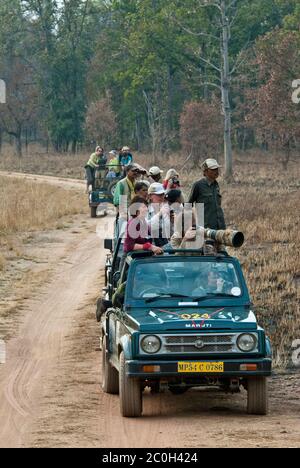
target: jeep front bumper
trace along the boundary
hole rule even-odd
[[[195,380],[200,377],[216,377],[223,378],[238,377],[243,378],[250,376],[270,376],[272,371],[272,360],[269,358],[263,358],[261,359],[226,360],[218,359],[217,361],[224,364],[222,372],[179,372],[179,363],[185,362],[185,360],[175,361],[143,361],[131,360],[126,362],[126,374],[130,377],[138,377],[142,379],[149,379],[172,378],[176,377],[180,378],[184,377],[195,378]],[[256,370],[241,370],[241,367],[249,366],[250,369],[256,365]],[[215,362],[216,360],[201,360],[201,364],[210,364],[211,362]],[[198,361],[188,361],[189,364],[198,364]]]

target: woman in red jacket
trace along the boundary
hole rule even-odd
[[[134,197],[130,205],[129,209],[131,217],[127,225],[126,231],[126,235],[124,243],[124,252],[127,253],[132,251],[141,250],[145,250],[152,251],[155,255],[159,255],[163,253],[163,250],[153,244],[149,234],[149,226],[147,221],[148,209],[148,202],[144,199],[140,197]]]
[[[170,169],[167,173],[166,177],[163,183],[165,190],[169,191],[171,190],[180,188],[179,174],[178,173],[175,169]]]

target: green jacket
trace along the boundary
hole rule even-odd
[[[99,162],[99,155],[98,157],[97,153],[92,153],[90,157],[88,163],[87,161],[87,165],[93,168],[94,169],[98,166]]]
[[[217,230],[221,230],[226,229],[226,225],[225,221],[224,214],[221,204],[222,199],[218,182],[210,183],[206,177],[194,184],[189,200],[189,203],[195,204],[196,203],[204,203],[204,227]]]
[[[126,177],[118,182],[118,183],[115,190],[113,202],[116,207],[119,207],[120,203],[120,197],[123,196],[127,196],[128,205],[128,207],[134,195],[134,184]]]

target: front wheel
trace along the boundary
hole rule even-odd
[[[247,385],[248,394],[247,399],[247,410],[248,414],[262,415],[266,415],[268,412],[268,392],[267,377],[256,377],[248,378]]]
[[[134,378],[129,378],[126,374],[126,368],[124,352],[122,351],[120,355],[119,381],[120,399],[120,409],[122,417],[137,417],[141,416],[142,412],[142,392],[141,385],[139,380]]]
[[[103,340],[102,351],[102,388],[105,393],[114,394],[119,394],[119,378],[118,371],[109,363],[108,356],[106,350],[106,340],[105,336]]]
[[[97,207],[91,207],[91,218],[96,218],[97,216]]]

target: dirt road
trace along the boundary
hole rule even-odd
[[[56,186],[66,188],[70,188],[70,189],[74,188],[78,189],[86,185],[84,181],[76,179],[63,178],[57,177],[40,175],[23,173],[17,172],[8,172],[0,171],[0,176],[22,179],[39,183],[45,183]]]
[[[144,395],[144,417],[132,420],[120,418],[118,397],[104,394],[100,387],[101,377],[98,329],[95,319],[95,300],[101,288],[101,272],[105,259],[102,241],[95,233],[104,229],[112,221],[107,218],[92,220],[87,217],[77,217],[71,231],[64,232],[60,244],[48,243],[44,249],[51,252],[51,266],[47,283],[40,287],[37,294],[23,303],[21,324],[7,344],[7,363],[0,366],[0,447],[80,447],[198,447],[300,447],[300,378],[300,374],[278,375],[270,381],[271,403],[270,415],[265,418],[245,415],[246,394],[225,397],[218,393],[193,390],[182,396],[174,396],[168,393],[153,396],[148,394]]]

